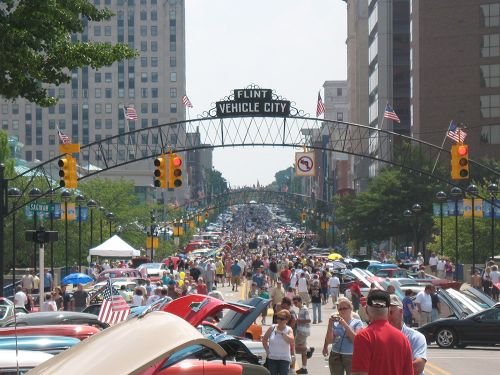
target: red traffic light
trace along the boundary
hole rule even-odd
[[[464,156],[468,154],[468,146],[466,145],[459,145],[457,151],[457,152],[460,156]]]
[[[173,158],[172,161],[173,166],[177,168],[181,166],[182,164],[182,160],[181,158],[176,156],[176,157]]]

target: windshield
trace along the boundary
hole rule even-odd
[[[457,291],[453,289],[448,289],[447,292],[453,297],[454,301],[460,305],[462,309],[466,311],[467,315],[479,312],[483,310],[483,308],[469,298]]]
[[[150,269],[160,269],[162,265],[161,263],[151,263],[143,265],[143,268]]]

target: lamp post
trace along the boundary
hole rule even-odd
[[[413,215],[412,211],[408,209],[407,209],[403,212],[403,216],[408,220],[408,225],[411,231],[411,222],[410,220]],[[407,250],[409,246],[409,237],[411,236],[407,236]],[[413,244],[413,247],[415,247],[415,244]]]
[[[115,216],[112,212],[110,212],[106,214],[106,219],[108,220],[109,224],[109,238],[111,238],[112,234],[112,221],[114,220]]]
[[[443,219],[443,203],[446,202],[447,196],[445,192],[444,191],[440,191],[436,193],[436,198],[438,201],[440,205],[440,246],[441,256],[445,255],[444,254],[444,244]]]
[[[53,278],[54,276],[54,256],[53,241],[50,241],[50,250],[51,270],[51,274]],[[50,231],[53,231],[54,223],[54,212],[52,209],[49,211],[50,225]],[[50,190],[49,194],[50,198],[50,205],[53,206],[54,196],[56,195],[56,191],[54,190]]]
[[[154,250],[153,241],[153,235],[155,220],[155,213],[153,208],[150,212],[151,225],[150,226],[151,245],[150,255],[151,263],[153,260],[153,254]]]
[[[39,188],[34,188],[29,192],[29,196],[30,200],[36,199],[40,197],[42,194]],[[36,262],[37,256],[38,244],[34,242],[34,250],[33,255],[34,253],[33,264],[33,268],[36,275],[36,267],[37,263]],[[37,213],[35,210],[33,213],[33,221],[34,229],[36,232],[37,228]],[[43,277],[43,269],[41,272],[41,276]]]
[[[79,235],[78,246],[78,272],[81,272],[81,264],[82,242],[82,222],[81,209],[82,205],[85,201],[85,197],[80,194],[76,196],[75,200],[77,204],[78,214],[78,231]]]
[[[453,187],[450,192],[450,194],[453,198],[455,202],[455,211],[454,209],[455,215],[455,280],[458,281],[458,258],[459,254],[458,241],[458,202],[461,197],[462,199],[462,191],[461,189],[457,187]]]
[[[493,183],[491,183],[487,188],[488,191],[491,197],[490,213],[491,217],[491,257],[493,261],[495,254],[495,209],[494,204],[496,200],[496,194],[499,192],[497,184]]]
[[[68,202],[71,198],[71,194],[69,190],[65,189],[64,189],[61,194],[61,199],[64,203],[64,209],[65,231],[65,271],[64,276],[68,275],[68,258],[69,254],[68,247],[68,214],[67,216],[68,210]]]
[[[12,277],[13,293],[15,293],[16,271],[15,273],[16,267],[16,235],[17,237],[16,230],[16,211],[13,211],[12,226]],[[13,199],[17,199],[21,197],[21,191],[17,188],[9,188],[7,194],[8,198]]]
[[[105,209],[102,205],[101,207],[100,205],[99,210],[101,212],[100,221],[100,243],[104,242],[103,241],[103,220]]]
[[[420,213],[422,210],[421,204],[416,203],[412,206],[411,210],[415,216],[415,248],[417,255],[419,251],[419,222],[418,218]],[[424,264],[426,258],[425,249],[423,254],[424,260]]]
[[[93,209],[97,207],[97,202],[91,199],[87,202],[87,206],[90,212],[90,248],[94,247],[93,246]]]
[[[476,185],[472,184],[468,186],[467,191],[471,198],[472,206],[472,213],[471,211],[472,217],[472,265],[471,274],[474,274],[475,268],[475,262],[476,258],[475,257],[476,253],[475,238],[475,197],[478,193],[478,189]]]

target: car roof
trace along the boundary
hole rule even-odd
[[[65,351],[34,369],[30,374],[68,375],[78,369],[78,373],[82,375],[92,375],[106,373],[107,375],[138,374],[159,360],[171,354],[188,346],[199,344],[210,348],[223,358],[227,354],[219,345],[206,338],[194,327],[175,315],[159,311],[155,311],[140,317],[127,320],[83,341],[78,345]],[[161,345],[158,345],[158,333],[168,334],[168,340],[162,340]]]
[[[18,350],[10,350],[2,349],[0,352],[0,368],[2,369],[11,368],[16,368],[18,364],[20,368],[34,367],[40,364],[53,357],[53,355],[48,353],[36,351]],[[15,356],[17,351],[17,357]]]

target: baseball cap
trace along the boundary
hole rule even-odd
[[[397,295],[393,294],[391,294],[390,297],[390,306],[394,306],[402,309],[403,307],[402,301],[401,300]]]
[[[386,291],[380,290],[373,290],[368,294],[367,301],[367,305],[372,307],[381,308],[386,308],[390,306],[391,298],[390,300],[390,295]]]

